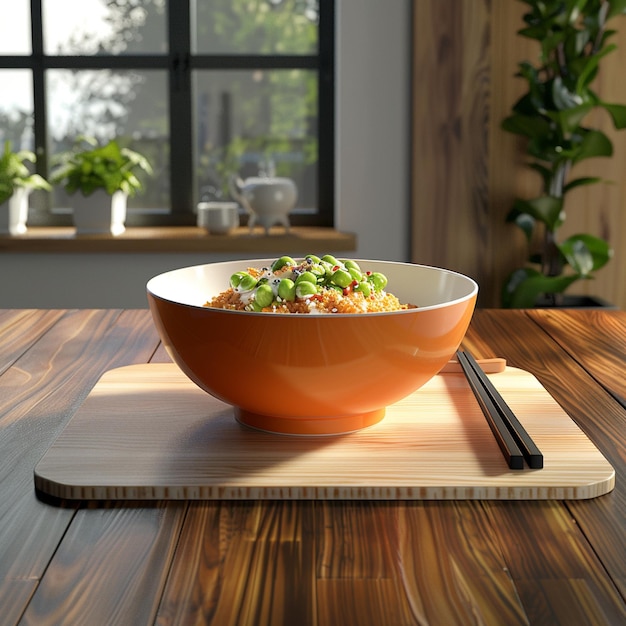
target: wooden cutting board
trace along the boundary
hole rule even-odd
[[[531,374],[512,367],[490,377],[544,454],[544,469],[509,470],[463,374],[440,374],[415,393],[387,409],[386,417],[376,425],[349,435],[316,437],[274,435],[249,429],[236,422],[233,408],[201,391],[173,364],[148,364],[123,367],[106,372],[35,469],[35,486],[40,492],[57,498],[86,500],[227,499],[583,499],[604,495],[614,487],[615,472],[600,452]]]

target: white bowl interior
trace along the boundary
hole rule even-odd
[[[381,272],[388,277],[387,291],[397,296],[402,303],[411,303],[421,308],[435,307],[470,298],[478,292],[478,286],[471,278],[445,269],[415,264],[384,261],[355,259],[363,271]],[[250,267],[269,267],[275,259],[258,259],[232,261],[187,267],[173,270],[154,277],[147,284],[148,291],[159,298],[192,306],[202,306],[213,297],[228,289],[230,276],[234,273]]]

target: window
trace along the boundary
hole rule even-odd
[[[334,150],[334,0],[13,0],[11,20],[0,21],[0,80],[4,86],[0,106],[0,142],[10,139],[15,148],[29,148],[38,153],[37,171],[47,177],[58,154],[69,148],[83,134],[105,141],[114,138],[148,156],[156,176],[144,179],[145,192],[129,200],[128,225],[187,225],[195,223],[195,207],[198,201],[228,196],[229,179],[266,173],[295,179],[300,199],[290,221],[294,224],[333,226]],[[71,224],[70,201],[57,186],[52,194],[33,194],[29,223],[42,225]]]

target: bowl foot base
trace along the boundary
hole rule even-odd
[[[277,434],[316,436],[346,434],[357,431],[380,422],[386,413],[384,408],[371,412],[355,415],[337,417],[317,418],[287,418],[257,414],[235,407],[235,417],[240,423],[255,429]]]

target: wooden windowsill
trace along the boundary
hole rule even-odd
[[[29,227],[27,234],[15,236],[0,236],[0,252],[47,253],[100,253],[107,252],[130,253],[247,253],[302,254],[332,251],[347,252],[356,250],[356,234],[337,231],[331,228],[313,227],[292,227],[288,234],[282,227],[272,228],[268,236],[259,228],[252,234],[247,227],[240,227],[232,233],[224,236],[210,235],[203,229],[196,227],[130,227],[120,236],[104,235],[76,235],[73,227]]]

